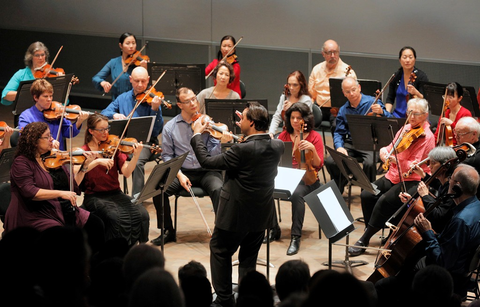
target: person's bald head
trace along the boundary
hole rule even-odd
[[[340,47],[337,43],[336,41],[330,39],[326,41],[325,41],[322,47],[322,54],[326,62],[328,67],[333,68],[336,66],[339,60]]]
[[[145,91],[146,90],[148,85],[149,79],[148,71],[143,67],[139,66],[134,69],[133,70],[130,77],[130,81],[132,85],[134,92],[136,95]]]
[[[472,144],[478,142],[480,133],[480,124],[472,117],[462,117],[457,123],[454,130],[454,133],[458,144],[466,143],[470,143]]]

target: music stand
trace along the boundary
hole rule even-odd
[[[10,181],[10,172],[11,166],[13,162],[16,149],[17,148],[7,148],[2,150],[0,157],[0,183],[6,182]]]
[[[391,131],[397,131],[402,127],[405,122],[406,118],[394,118],[357,115],[347,114],[347,121],[354,148],[358,150],[369,151],[373,151],[373,161],[375,164],[377,160],[376,153],[379,149],[386,146],[391,143],[391,138],[390,134],[385,132],[389,129],[394,129]]]
[[[30,90],[32,83],[37,80],[33,80],[21,81],[17,90],[17,94],[14,101],[14,106],[12,112],[15,117],[14,122],[15,128],[18,124],[18,116],[25,110],[29,108],[34,105],[34,101],[32,96]],[[53,78],[46,78],[47,81],[52,84],[54,91],[53,96],[53,100],[59,102],[64,103],[66,97],[68,86],[74,75],[72,74],[68,74],[66,75]]]
[[[131,202],[135,204],[140,203],[150,198],[161,194],[161,223],[160,227],[161,231],[161,249],[163,253],[164,251],[164,192],[174,180],[189,152],[183,154],[166,162],[159,164],[155,166],[142,190],[139,194],[135,195]]]
[[[131,118],[130,123],[125,133],[124,137],[130,137],[135,138],[138,142],[142,141],[144,143],[149,142],[150,140],[154,125],[155,116],[145,116],[139,117]],[[110,128],[110,134],[120,136],[123,132],[128,121],[126,118],[121,120],[109,120]]]
[[[324,232],[329,240],[329,252],[328,261],[327,263],[330,270],[332,266],[332,244],[346,236],[348,245],[348,236],[355,228],[353,224],[354,220],[337,186],[333,180],[306,195],[304,198]],[[346,260],[342,262],[351,274],[351,263],[346,256]]]
[[[351,190],[353,184],[375,195],[380,193],[375,184],[371,183],[363,171],[356,159],[352,157],[343,154],[327,146],[327,150],[333,159],[343,175],[344,175],[348,182],[347,186],[348,188],[348,211],[351,207]],[[351,272],[352,265],[356,266],[368,264],[364,261],[350,261],[349,258],[348,248],[349,242],[349,236],[347,236],[346,239],[345,256],[345,260],[337,262],[342,264]]]

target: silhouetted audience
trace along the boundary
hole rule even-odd
[[[186,307],[209,307],[211,304],[213,299],[211,285],[207,277],[206,268],[199,262],[193,260],[178,269],[178,275],[179,283],[184,295]]]
[[[236,304],[237,307],[272,307],[274,303],[273,296],[273,292],[271,287],[264,275],[256,271],[249,271],[244,275],[240,281],[238,289],[238,296]]]
[[[453,280],[449,272],[445,269],[437,265],[429,265],[416,273],[411,287],[412,295],[412,299],[410,300],[413,304],[413,306],[423,307],[424,306],[449,307],[459,307],[461,303],[457,296],[453,293],[454,287]]]
[[[125,281],[127,291],[130,291],[133,285],[140,275],[141,275],[149,269],[157,267],[163,270],[165,265],[165,260],[162,252],[157,248],[150,245],[144,244],[138,244],[140,245],[133,246],[125,256],[123,266],[123,270]]]
[[[279,267],[275,280],[275,286],[276,292],[280,301],[284,300],[294,293],[307,293],[308,289],[308,283],[310,279],[310,272],[308,264],[301,260],[291,260],[284,263]]]
[[[129,305],[131,307],[185,307],[184,299],[181,291],[170,273],[158,267],[156,267],[148,270],[139,277],[135,282],[132,288]]]

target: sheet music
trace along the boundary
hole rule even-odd
[[[275,190],[285,190],[290,191],[291,196],[305,174],[306,170],[295,169],[291,168],[283,167],[278,167],[278,171],[277,175],[275,179]]]

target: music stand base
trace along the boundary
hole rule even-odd
[[[337,260],[331,262],[331,266],[340,267],[346,268],[349,273],[352,273],[352,267],[363,266],[361,265],[366,265],[369,263],[368,262],[361,260]],[[330,266],[328,260],[327,262],[323,262],[322,265],[326,266]]]

